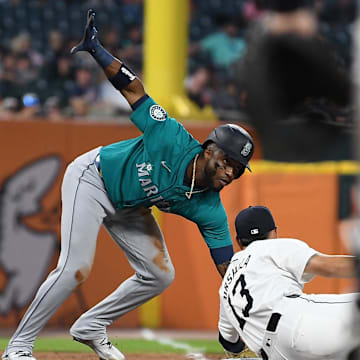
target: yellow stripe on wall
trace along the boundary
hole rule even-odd
[[[351,175],[355,175],[360,173],[360,163],[353,161],[329,161],[323,162],[301,163],[293,163],[279,162],[260,160],[255,160],[250,162],[251,169],[254,174],[271,173],[312,173],[310,174],[319,173],[329,174]]]

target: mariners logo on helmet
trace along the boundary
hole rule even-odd
[[[157,105],[152,105],[150,108],[150,115],[154,120],[158,121],[162,121],[166,120],[166,112],[161,106]]]
[[[241,155],[244,155],[242,156],[247,157],[251,151],[252,147],[252,143],[251,145],[250,141],[247,141],[247,142],[243,147],[241,151]]]

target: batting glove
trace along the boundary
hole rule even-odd
[[[79,51],[86,51],[91,53],[95,53],[96,52],[96,48],[100,45],[99,41],[97,38],[97,32],[98,32],[95,26],[95,11],[91,9],[89,9],[87,13],[87,23],[85,28],[84,35],[82,39],[79,44],[73,47],[70,52],[73,54]]]

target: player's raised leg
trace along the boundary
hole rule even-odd
[[[132,267],[135,271],[134,275],[122,283],[114,292],[83,315],[75,322],[70,331],[74,338],[79,341],[107,339],[106,328],[116,319],[141,305],[162,292],[172,283],[175,273],[163,237],[150,209],[139,208],[117,210],[116,215],[107,217],[104,222],[105,227],[116,242],[124,251]]]

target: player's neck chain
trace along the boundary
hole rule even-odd
[[[190,191],[186,192],[185,191],[185,195],[190,201],[192,194],[199,193],[203,192],[207,190],[207,188],[206,188],[199,190],[194,191],[195,182],[196,168],[196,163],[199,156],[199,154],[198,153],[195,157],[193,165],[193,168],[192,177]]]

